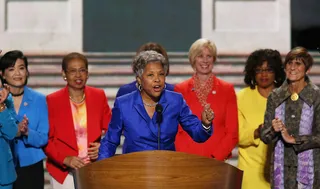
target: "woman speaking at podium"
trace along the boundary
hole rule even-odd
[[[143,51],[136,56],[132,65],[138,85],[138,90],[120,97],[116,99],[112,112],[112,116],[107,133],[101,142],[98,160],[110,157],[114,155],[117,147],[120,143],[121,134],[123,133],[125,137],[123,153],[126,153],[149,150],[175,150],[174,142],[176,134],[178,130],[178,124],[180,123],[183,129],[197,142],[204,142],[210,137],[213,129],[212,122],[214,115],[209,105],[205,106],[201,121],[191,112],[181,94],[171,91],[165,90],[165,80],[168,69],[168,62],[162,55],[154,51]]]

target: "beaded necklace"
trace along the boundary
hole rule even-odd
[[[201,82],[199,78],[196,74],[193,75],[194,85],[194,90],[199,101],[203,108],[207,103],[207,98],[209,94],[212,90],[213,85],[213,81],[214,75],[211,73],[209,77],[205,82],[204,85],[201,85]]]

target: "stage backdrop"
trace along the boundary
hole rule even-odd
[[[169,0],[154,1],[138,0],[123,0],[119,1],[109,0],[91,0],[89,1],[83,1],[84,13],[84,42],[83,46],[85,52],[130,52],[134,51],[142,44],[149,41],[157,42],[165,46],[168,51],[187,51],[192,42],[201,37],[201,1]]]
[[[134,51],[142,44],[149,41],[155,41],[165,46],[168,51],[174,52],[187,51],[193,41],[201,37],[208,38],[214,41],[218,48],[218,53],[248,53],[258,48],[275,48],[286,54],[290,48],[291,31],[290,0],[203,0],[199,1],[171,0],[123,0],[119,1],[109,0],[0,0],[0,49],[6,50],[20,49],[26,52],[43,53],[63,53],[72,51],[97,52],[123,52]]]

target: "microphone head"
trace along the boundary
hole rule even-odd
[[[155,108],[155,111],[158,113],[162,113],[163,109],[163,108],[161,104],[157,104]]]

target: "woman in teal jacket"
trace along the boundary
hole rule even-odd
[[[12,98],[10,95],[7,99],[9,92],[6,88],[1,88],[0,88],[0,152],[1,150],[0,157],[0,189],[12,189],[13,183],[16,179],[16,174],[12,155],[9,143],[18,133],[18,127],[15,121],[14,115],[14,111]],[[0,80],[3,80],[0,75]],[[2,87],[2,82],[1,81],[0,85]]]
[[[44,174],[43,161],[45,155],[42,149],[48,142],[48,132],[49,128],[48,123],[48,117],[46,100],[44,95],[31,89],[27,85],[29,75],[27,58],[23,54],[21,51],[15,50],[14,51],[10,51],[3,55],[0,61],[0,69],[5,83],[9,85],[11,94],[13,97],[15,114],[15,118],[21,123],[25,119],[29,120],[25,130],[18,129],[21,131],[21,136],[15,138],[13,142],[13,152],[17,164],[16,165],[17,178],[13,187],[15,189],[24,189],[28,188],[33,189],[44,189]]]

